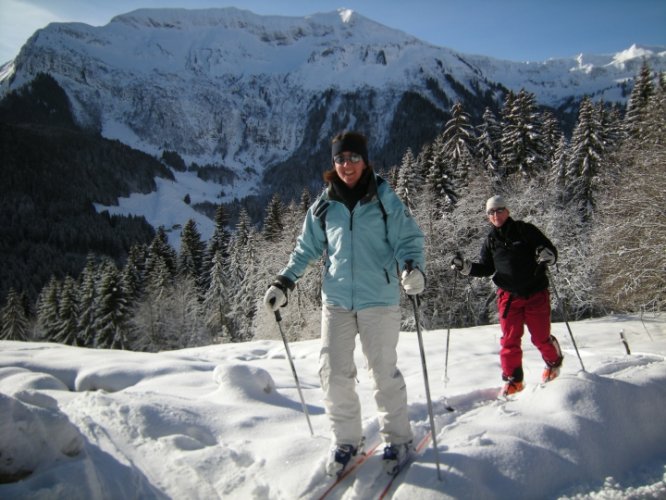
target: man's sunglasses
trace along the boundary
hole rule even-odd
[[[486,212],[488,216],[492,216],[496,214],[500,214],[504,212],[507,209],[504,207],[500,207],[502,208],[490,209]]]

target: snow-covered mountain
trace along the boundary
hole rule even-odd
[[[612,101],[625,99],[627,86],[645,58],[654,70],[666,70],[666,47],[633,47],[620,54],[573,57],[536,63],[518,63],[465,54],[426,43],[345,9],[301,18],[258,15],[234,8],[196,10],[174,9],[142,9],[115,17],[107,26],[95,27],[79,23],[52,23],[29,38],[16,59],[0,70],[0,91],[2,95],[32,80],[40,72],[50,73],[68,93],[78,122],[138,149],[158,155],[165,149],[177,151],[186,161],[228,167],[238,174],[232,185],[218,190],[217,202],[299,186],[318,183],[322,167],[326,167],[329,136],[342,128],[360,128],[371,137],[371,156],[376,166],[387,167],[396,164],[408,146],[419,147],[440,129],[453,102],[461,101],[472,116],[479,117],[486,106],[500,106],[506,89],[533,91],[539,103],[557,108],[569,107],[585,94]]]

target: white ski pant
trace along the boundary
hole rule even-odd
[[[375,307],[352,311],[323,304],[322,312],[322,343],[319,372],[324,395],[324,403],[331,422],[334,444],[358,444],[362,437],[361,404],[355,388],[357,369],[353,358],[357,332],[360,337],[362,349],[374,382],[374,395],[378,410],[380,434],[386,443],[401,444],[412,440],[413,436],[408,417],[406,386],[402,375],[397,366],[397,348],[400,324],[400,306]]]

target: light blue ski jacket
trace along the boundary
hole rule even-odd
[[[400,298],[399,275],[409,260],[425,274],[424,241],[423,234],[408,210],[386,181],[375,175],[376,193],[363,197],[350,212],[343,202],[331,198],[330,189],[326,190],[308,210],[301,233],[287,265],[280,273],[295,284],[309,266],[325,254],[322,299],[325,304],[351,310],[358,310],[371,307],[397,305]],[[324,217],[320,215],[322,205],[326,207]]]

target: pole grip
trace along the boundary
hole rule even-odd
[[[274,311],[275,318],[278,323],[281,322],[281,315],[279,311],[279,309],[278,309]],[[272,307],[274,305],[276,300],[274,296],[273,298],[270,299],[270,303]]]

